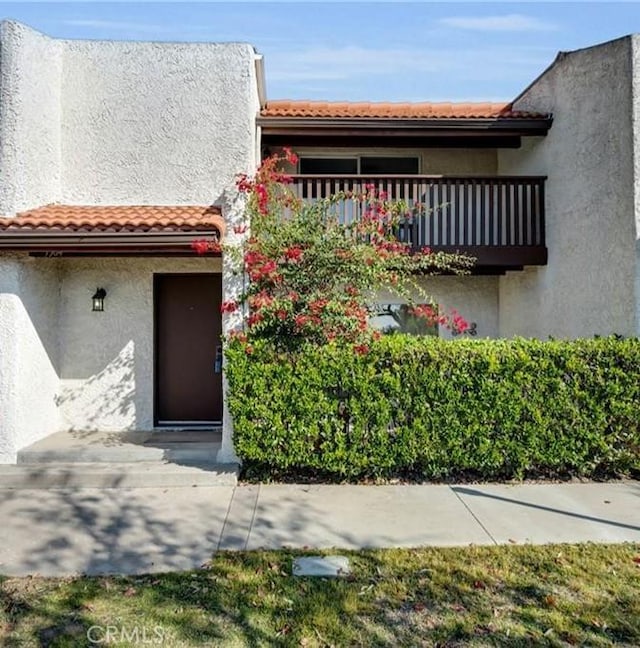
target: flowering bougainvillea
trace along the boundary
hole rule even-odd
[[[269,339],[277,347],[291,349],[304,344],[346,343],[358,354],[367,354],[370,342],[381,334],[370,326],[368,305],[383,288],[403,300],[414,315],[462,333],[469,325],[456,311],[446,312],[425,293],[419,281],[420,276],[448,273],[464,274],[474,261],[462,255],[431,251],[428,247],[416,250],[398,238],[398,229],[413,216],[403,201],[394,201],[370,183],[357,192],[341,193],[307,202],[297,197],[291,187],[291,178],[279,169],[284,162],[295,164],[298,158],[290,149],[265,159],[254,176],[241,175],[237,181],[237,189],[247,197],[245,222],[233,226],[236,234],[248,234],[239,245],[223,244],[213,241],[194,241],[193,248],[199,253],[222,250],[236,265],[236,273],[244,273],[248,280],[245,290],[236,302],[223,301],[222,312],[230,313],[243,308],[245,329],[234,334],[251,351],[251,341]],[[347,202],[358,216],[342,223],[340,209]]]

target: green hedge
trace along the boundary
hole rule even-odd
[[[381,339],[365,357],[334,347],[309,349],[294,356],[281,355],[258,345],[250,356],[235,342],[227,350],[227,375],[230,388],[229,404],[234,422],[234,444],[248,474],[262,478],[309,477],[347,479],[405,477],[428,480],[485,479],[580,475],[600,477],[632,473],[640,468],[640,341],[636,339],[601,338],[571,342],[523,340],[487,341],[466,340],[450,341],[397,335]]]

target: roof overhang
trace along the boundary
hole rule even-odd
[[[192,245],[194,241],[203,239],[220,241],[224,235],[225,225],[220,208],[216,206],[180,205],[176,206],[138,205],[122,205],[110,206],[49,204],[22,212],[12,217],[0,218],[0,251],[23,251],[40,255],[59,256],[68,254],[191,255],[195,254]]]
[[[194,240],[218,238],[219,234],[210,230],[202,231],[174,232],[86,232],[43,231],[31,230],[29,231],[8,231],[0,232],[0,252],[28,252],[34,255],[45,256],[89,255],[94,256],[114,255],[159,256],[196,256],[191,244]]]
[[[523,136],[543,136],[548,133],[553,121],[551,116],[524,118],[446,118],[424,119],[370,118],[335,118],[279,117],[259,116],[258,121],[262,131],[262,142],[266,145],[313,145],[336,146],[357,143],[370,145],[409,146],[494,147],[519,147]]]

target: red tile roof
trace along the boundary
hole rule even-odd
[[[342,118],[360,118],[423,119],[531,118],[547,116],[542,114],[512,110],[511,104],[499,103],[398,103],[336,102],[293,100],[274,100],[268,102],[261,112],[261,117]]]
[[[219,207],[203,206],[75,206],[51,204],[20,213],[10,218],[0,218],[0,232],[30,231],[89,232],[162,232],[217,231],[222,235],[224,231],[224,224]]]

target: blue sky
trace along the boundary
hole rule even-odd
[[[421,101],[511,100],[553,60],[557,52],[581,48],[640,30],[640,3],[500,3],[356,2],[164,3],[0,3],[0,16],[15,19],[53,36],[68,38],[181,41],[243,41],[252,43],[265,57],[268,97],[348,100]]]

